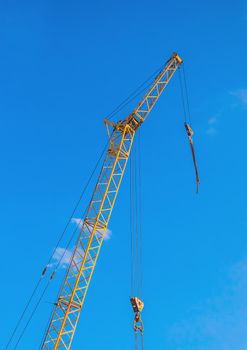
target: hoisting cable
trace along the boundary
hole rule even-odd
[[[142,171],[141,166],[142,162],[141,153],[141,129],[139,129],[138,138],[138,173],[139,193],[139,226],[140,246],[140,266],[139,270],[140,278],[140,287],[139,294],[140,292],[140,297],[142,297],[143,289],[143,266],[142,268],[143,259],[142,254],[143,256],[143,241],[142,222]]]
[[[21,323],[35,295],[47,271],[56,251],[68,228],[75,213],[79,206],[82,199],[97,168],[102,157],[105,152],[108,142],[107,143],[101,155],[84,188],[70,216],[66,224],[64,229],[61,234],[54,249],[52,254],[48,260],[48,261],[42,272],[40,277],[33,290],[25,306],[23,311],[20,316],[12,333],[5,348],[7,350]],[[151,85],[152,83],[147,84],[150,80],[162,70],[165,64],[163,64],[139,86],[125,99],[107,116],[107,119],[111,119],[127,105],[137,97]],[[53,271],[53,276],[55,274]]]
[[[134,333],[135,343],[135,350],[138,350],[138,337],[137,332]]]
[[[153,84],[153,81],[149,81],[152,80],[154,76],[158,75],[163,69],[164,68],[164,64],[161,66],[141,84],[126,98],[110,113],[105,118],[110,120],[126,106],[142,93]]]
[[[37,291],[42,279],[43,279],[44,273],[43,275],[43,271],[37,283],[25,306],[23,311],[22,312],[10,337],[7,344],[6,345],[5,350],[9,348],[10,343],[11,343],[14,336],[28,308],[33,298]]]
[[[47,271],[57,249],[66,232],[73,217],[80,204],[81,201],[88,187],[97,168],[102,157],[105,152],[108,142],[107,143],[102,153],[85,186],[66,224],[64,229],[61,234],[54,249],[52,254],[49,259],[41,274],[41,275],[26,304],[23,311],[20,316],[12,333],[5,348],[7,350],[21,323],[35,295],[39,287],[41,282],[46,274]],[[139,86],[125,99],[105,118],[111,119],[127,105],[131,102],[148,88],[152,83],[147,84],[150,80],[162,70],[165,64],[163,64]],[[54,277],[55,272],[53,272]]]
[[[67,244],[62,255],[61,254],[60,258],[57,263],[55,268],[51,274],[43,291],[40,297],[36,303],[33,310],[30,315],[15,345],[14,349],[16,349],[24,335],[29,325],[37,310],[37,309],[41,302],[47,290],[57,271],[61,264],[68,249],[68,248],[72,241],[74,237],[76,232],[78,231],[79,227],[76,227],[73,232],[70,239]]]
[[[46,285],[41,295],[32,312],[23,329],[13,349],[17,349],[18,346],[25,333],[25,332],[29,325],[33,317],[36,312],[37,309],[45,294],[48,288],[50,280],[49,280]]]
[[[190,107],[188,93],[187,83],[186,79],[185,70],[185,65],[183,62],[182,66],[183,78],[184,84],[185,96],[186,100],[185,100],[186,102],[188,117],[190,125],[192,126],[191,116],[190,111]]]
[[[133,178],[132,180],[133,174],[133,168],[134,148],[134,144],[132,147],[132,150],[130,154],[130,215],[129,213],[130,217],[130,294],[134,296],[134,262],[133,245],[134,237],[133,226],[134,228],[133,221],[134,218],[133,213],[133,204],[132,206],[133,200],[133,188],[132,184]]]
[[[141,349],[144,350],[144,341],[143,332],[139,334],[142,336],[140,336],[141,340],[140,338],[141,345]],[[138,350],[138,345],[139,347],[138,343],[139,345],[138,339],[138,335],[136,332],[135,334],[135,349]]]
[[[182,104],[184,115],[184,122],[187,122],[187,111],[185,102],[184,89],[184,85],[182,79],[181,73],[181,69],[179,66],[178,72],[180,87],[181,98]]]
[[[134,312],[134,317],[133,326],[135,342],[135,350],[139,350],[139,342],[141,345],[141,349],[144,349],[143,335],[144,327],[143,322],[141,317],[141,313],[144,307],[144,302],[139,298],[142,297],[142,231],[141,218],[142,214],[141,205],[141,166],[140,161],[141,157],[140,134],[140,130],[137,133],[137,145],[133,145],[130,161],[130,233],[131,245],[130,243],[131,251],[130,253],[131,257],[131,295],[130,300],[132,308]]]
[[[182,66],[183,78],[181,75],[181,70],[179,67],[179,77],[181,90],[181,94],[182,102],[184,113],[184,126],[189,140],[192,157],[195,173],[196,189],[196,193],[198,193],[199,187],[200,182],[199,177],[198,169],[195,155],[195,151],[194,147],[193,138],[194,133],[191,126],[192,125],[191,121],[190,110],[188,94],[186,79],[185,75],[184,62]],[[187,121],[188,118],[189,124]]]
[[[48,260],[46,265],[42,272],[40,277],[35,286],[22,312],[19,317],[15,326],[4,349],[7,350],[9,347],[23,319],[43,279],[46,274],[48,269],[50,266],[55,254],[58,247],[64,236],[75,213],[78,208],[85,193],[91,181],[109,144],[109,139],[108,139],[101,154],[96,163],[80,195],[78,200],[75,205],[70,216],[66,223],[65,227],[60,235],[55,247],[51,255]],[[67,250],[75,235],[78,229],[78,225],[73,231],[71,237],[68,242],[65,249],[64,249],[63,253],[57,263],[55,268],[51,274],[47,284],[40,298],[35,306],[33,311],[24,328],[24,330],[18,340],[16,346],[18,345],[26,330],[26,329],[34,315],[51,281],[55,275],[67,251]]]
[[[142,350],[144,350],[144,340],[143,333],[142,331],[141,336]]]

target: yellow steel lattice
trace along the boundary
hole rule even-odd
[[[156,78],[152,86],[133,112],[126,118],[113,125],[113,132],[110,138],[110,145],[105,158],[98,181],[96,186],[74,250],[72,260],[67,272],[61,292],[53,311],[52,317],[43,341],[42,348],[47,350],[56,349],[70,349],[75,331],[94,269],[117,195],[130,153],[135,133],[137,129],[146,118],[174,73],[182,61],[178,55],[174,54],[167,63],[165,67]]]

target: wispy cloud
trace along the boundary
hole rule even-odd
[[[247,259],[233,266],[229,273],[225,286],[219,294],[190,310],[190,317],[179,322],[172,327],[169,332],[170,340],[175,350],[180,348],[193,350],[203,349],[204,350],[246,350],[247,346],[247,292]]]
[[[240,89],[233,91],[231,91],[230,94],[236,97],[240,103],[244,108],[247,108],[247,88],[242,88],[244,89]]]
[[[216,117],[213,117],[209,118],[207,123],[208,125],[206,130],[206,134],[210,136],[213,136],[217,134],[217,131],[216,126],[218,122],[218,118]]]
[[[217,134],[217,131],[215,127],[210,127],[206,130],[206,134],[210,136],[213,136]]]
[[[208,119],[208,123],[209,125],[213,125],[217,123],[217,118],[216,117],[212,117]]]
[[[81,228],[83,224],[83,223],[82,219],[78,218],[73,218],[72,217],[71,222],[75,224]]]
[[[104,236],[104,240],[108,240],[111,239],[112,233],[113,232],[109,229],[106,229],[105,235]]]
[[[77,226],[81,228],[83,224],[83,223],[82,219],[78,218],[72,218],[71,222],[77,225]],[[108,240],[110,239],[112,235],[112,231],[111,230],[107,228],[105,233],[104,236],[104,240]],[[102,231],[103,233],[103,230],[99,230],[97,231]]]
[[[68,249],[61,247],[57,247],[53,255],[51,266],[57,266],[58,262],[60,267],[65,268],[68,266],[71,260],[73,252],[73,250]]]
[[[73,253],[73,248],[69,249],[63,248],[65,247],[57,247],[54,252],[51,264],[50,263],[49,267],[55,267],[59,264],[60,269],[61,268],[66,268],[70,263]],[[79,218],[72,218],[71,222],[77,225],[77,226],[81,228],[83,224],[83,221]],[[112,232],[111,230],[107,229],[104,236],[104,240],[108,240],[111,238]],[[83,252],[79,252],[79,256],[78,254],[79,259],[83,256]]]

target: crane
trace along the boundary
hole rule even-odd
[[[70,349],[81,312],[103,241],[126,167],[135,135],[137,129],[141,126],[156,103],[175,72],[183,62],[178,54],[174,53],[167,62],[165,66],[156,77],[153,83],[143,98],[136,107],[126,118],[114,123],[109,120],[105,120],[109,141],[109,147],[106,153],[102,168],[84,219],[81,230],[74,249],[70,264],[67,271],[59,296],[54,306],[49,325],[42,341],[41,349],[47,350]]]

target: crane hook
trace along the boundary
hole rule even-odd
[[[135,334],[139,332],[142,334],[144,330],[144,326],[143,322],[141,318],[141,313],[144,307],[144,305],[143,301],[136,297],[131,297],[130,300],[135,316],[134,315],[134,320],[133,327]]]

